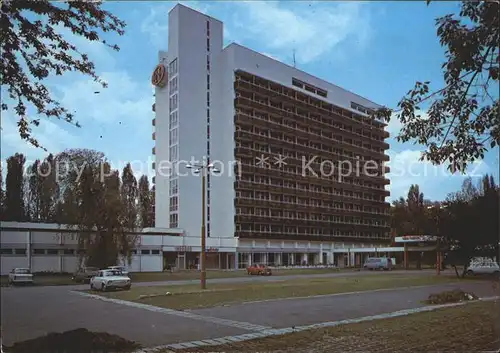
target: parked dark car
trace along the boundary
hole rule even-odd
[[[99,269],[95,267],[81,267],[80,269],[76,271],[72,278],[75,282],[82,283],[89,283],[91,278],[97,275]]]

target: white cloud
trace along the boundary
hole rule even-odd
[[[406,149],[400,152],[389,151],[390,161],[385,164],[390,167],[390,172],[387,176],[390,180],[390,185],[388,189],[391,191],[391,199],[395,199],[406,194],[411,184],[418,184],[428,190],[433,189],[449,192],[455,191],[455,184],[449,181],[462,180],[466,177],[478,178],[491,171],[491,169],[485,161],[476,161],[470,165],[465,174],[455,173],[453,174],[447,170],[447,164],[435,165],[428,161],[420,161],[422,151]]]
[[[2,160],[7,158],[15,153],[21,153],[25,155],[28,160],[33,161],[37,159],[42,159],[50,153],[54,154],[60,152],[69,147],[80,142],[79,138],[61,126],[67,124],[67,129],[77,129],[77,128],[63,122],[57,122],[53,119],[42,119],[40,125],[32,128],[32,136],[37,139],[42,146],[47,149],[47,153],[41,148],[36,148],[20,137],[17,125],[18,118],[10,114],[2,114],[1,121],[1,149],[2,153],[1,156]]]
[[[246,31],[248,35],[246,39],[253,39],[258,38],[262,40],[261,45],[273,51],[280,51],[291,54],[295,48],[297,61],[304,63],[310,62],[327,53],[343,42],[348,41],[362,45],[367,41],[370,32],[369,23],[369,17],[364,8],[363,4],[352,2],[311,6],[314,4],[295,3],[293,8],[285,8],[286,5],[276,2],[245,1],[236,3],[244,10],[235,14],[232,25],[240,30],[243,39]]]
[[[228,3],[218,2],[216,7],[211,3],[196,1],[181,1],[180,3],[203,13],[208,13],[218,19],[224,21],[224,38],[225,42],[232,40],[247,46],[250,41],[252,46],[258,45],[259,49],[271,54],[270,57],[291,57],[294,49],[298,63],[305,63],[313,61],[322,55],[330,52],[340,44],[346,42],[361,47],[368,42],[370,33],[370,18],[364,4],[351,2],[339,3],[307,2],[309,3],[294,2],[293,7],[289,7],[287,3],[255,1],[243,1]],[[168,42],[168,12],[176,4],[162,5],[151,7],[149,14],[141,24],[141,31],[149,36],[152,43],[159,49],[166,49]]]
[[[386,129],[390,134],[390,137],[396,137],[400,132],[403,126],[403,125],[399,120],[396,115],[398,114],[394,112],[391,116],[390,120]],[[422,119],[428,119],[428,114],[425,112],[420,110],[416,110],[416,115],[420,115]]]
[[[72,109],[77,117],[85,117],[86,121],[93,120],[98,123],[111,123],[127,121],[132,121],[141,124],[141,120],[146,116],[152,116],[151,109],[152,100],[151,95],[151,89],[146,79],[142,85],[136,82],[125,72],[117,71],[119,72],[103,72],[100,77],[108,83],[108,88],[103,88],[97,83],[91,80],[82,80],[73,82],[69,85],[59,86],[59,90],[62,94],[60,100],[63,105]],[[81,124],[85,124],[84,120]]]

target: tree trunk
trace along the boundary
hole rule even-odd
[[[463,278],[465,277],[469,262],[463,265],[463,271],[461,277]]]

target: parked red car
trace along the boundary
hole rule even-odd
[[[272,275],[272,272],[270,268],[266,266],[262,265],[253,265],[248,267],[247,268],[247,274],[250,275],[263,275],[267,276]]]

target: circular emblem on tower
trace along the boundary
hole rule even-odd
[[[160,88],[165,86],[167,73],[166,74],[166,69],[164,65],[162,64],[158,64],[154,70],[152,76],[151,81],[154,86],[160,87]]]

